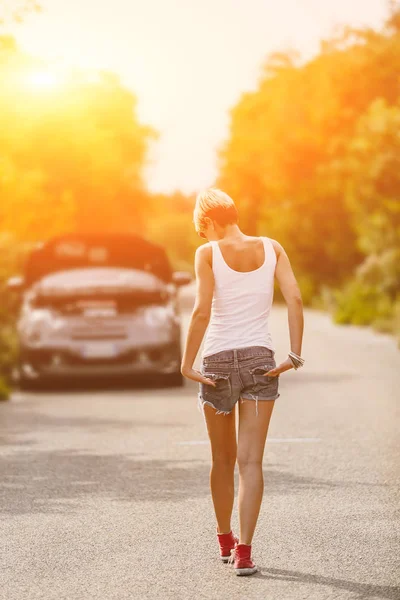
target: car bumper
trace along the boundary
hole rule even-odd
[[[127,375],[166,374],[179,372],[181,363],[180,348],[177,344],[170,344],[163,346],[141,348],[126,350],[111,358],[90,358],[82,356],[78,352],[61,348],[34,348],[24,349],[21,353],[19,364],[21,375],[27,379],[67,377],[94,377]]]

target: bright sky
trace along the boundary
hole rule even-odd
[[[190,193],[213,184],[216,173],[216,150],[228,136],[229,109],[236,104],[242,92],[255,88],[264,60],[268,53],[292,48],[298,50],[305,59],[318,52],[320,39],[329,37],[336,26],[342,24],[379,26],[387,15],[388,0],[111,0],[39,0],[44,10],[41,14],[29,17],[13,31],[21,46],[33,54],[50,59],[61,59],[68,65],[109,69],[118,73],[123,83],[138,95],[139,119],[156,127],[162,135],[150,153],[151,163],[146,171],[148,187],[154,191],[169,192],[178,189]]]

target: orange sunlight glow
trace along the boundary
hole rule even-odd
[[[318,53],[320,40],[329,38],[334,26],[343,23],[360,27],[364,25],[373,26],[383,21],[387,12],[387,0],[282,0],[275,2],[260,0],[237,1],[225,0],[204,0],[200,2],[185,2],[181,0],[115,0],[111,3],[93,0],[39,0],[43,12],[28,17],[13,30],[23,51],[44,61],[57,60],[67,67],[85,71],[96,70],[116,73],[123,84],[137,96],[139,120],[153,125],[160,133],[160,140],[152,148],[152,159],[145,171],[148,184],[153,191],[172,192],[176,187],[189,194],[212,183],[218,173],[216,151],[229,135],[229,109],[236,104],[243,93],[256,89],[262,68],[268,54],[290,48],[298,50],[305,61]],[[31,76],[31,91],[33,95],[56,93],[58,88],[52,76],[40,74]],[[203,39],[207,31],[207,44]]]

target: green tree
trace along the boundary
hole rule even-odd
[[[378,97],[358,121],[355,133],[348,146],[348,151],[341,164],[346,200],[350,209],[357,236],[357,244],[365,258],[342,290],[336,293],[338,304],[335,317],[338,322],[372,323],[381,329],[398,330],[400,340],[400,324],[398,320],[400,313],[400,132],[400,103],[390,106],[386,100]]]

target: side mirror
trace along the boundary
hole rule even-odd
[[[175,285],[180,287],[181,286],[189,284],[193,279],[191,273],[184,271],[175,271],[172,276],[172,280]]]
[[[23,276],[13,276],[8,279],[6,283],[7,289],[11,291],[22,292],[25,288],[25,280]]]

